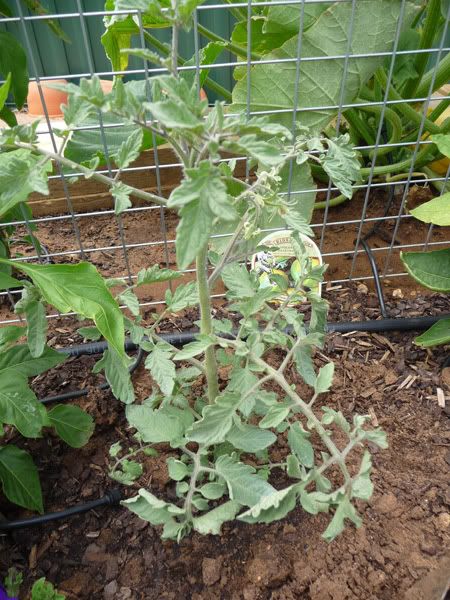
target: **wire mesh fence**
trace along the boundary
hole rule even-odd
[[[179,71],[199,77],[200,72],[208,73],[215,80],[209,100],[219,97],[222,89],[230,115],[238,109],[247,116],[268,115],[290,125],[293,137],[298,123],[308,122],[317,115],[330,115],[327,134],[340,133],[350,120],[349,110],[373,114],[372,133],[362,144],[355,141],[354,148],[366,156],[363,179],[353,186],[353,197],[344,202],[330,180],[317,176],[311,185],[298,185],[295,175],[295,164],[291,164],[286,194],[300,202],[315,197],[312,227],[325,262],[331,264],[325,279],[331,287],[351,280],[370,281],[373,277],[361,242],[365,240],[370,246],[382,277],[394,281],[405,276],[399,257],[402,250],[438,248],[450,243],[449,231],[419,225],[408,212],[408,205],[428,189],[435,195],[446,193],[450,168],[439,174],[418,163],[421,151],[432,143],[426,134],[428,113],[448,97],[447,80],[442,81],[439,66],[450,50],[449,20],[450,4],[435,47],[405,49],[404,30],[413,3],[403,0],[394,3],[398,9],[388,50],[355,51],[355,32],[360,32],[361,7],[372,0],[342,0],[332,3],[321,0],[287,0],[254,3],[246,2],[204,4],[197,7],[192,28],[187,36],[193,55],[190,61],[180,60]],[[134,41],[135,48],[150,46],[140,10],[88,10],[89,3],[76,0],[64,11],[60,8],[45,15],[28,14],[17,0],[13,17],[0,18],[0,26],[18,28],[27,52],[30,80],[36,82],[43,105],[43,118],[38,130],[40,143],[55,154],[55,167],[50,179],[50,197],[46,202],[34,195],[30,202],[32,213],[22,212],[23,218],[0,222],[0,228],[18,227],[29,233],[37,226],[35,234],[42,244],[26,249],[20,246],[18,260],[62,262],[84,260],[92,261],[104,275],[134,280],[139,269],[156,263],[173,268],[175,264],[175,245],[176,216],[164,207],[135,204],[116,216],[106,188],[72,180],[83,174],[63,166],[58,160],[58,138],[55,132],[64,124],[51,116],[42,93],[46,82],[59,79],[77,82],[81,78],[122,76],[149,82],[152,76],[164,72],[163,68],[136,60],[126,69],[98,69],[91,37],[101,19],[128,14],[139,29]],[[35,52],[35,24],[51,18],[79,33],[85,55],[77,64],[88,65],[83,71],[46,74]],[[125,181],[129,178],[138,186],[165,196],[180,178],[182,164],[153,138],[142,158],[121,173]],[[261,33],[256,24],[262,8],[275,6],[295,8],[298,29],[293,56],[274,53],[255,56],[255,37]],[[347,7],[345,27],[339,30],[340,42],[335,53],[330,51],[332,39],[317,39],[314,53],[307,37],[309,16],[314,7],[341,4]],[[208,42],[203,24],[205,15],[217,15],[209,22],[209,35],[223,40],[223,22],[216,32],[213,25],[230,18],[230,11],[239,11],[246,46],[237,53],[226,45],[212,62],[205,61],[203,52]],[[269,101],[265,107],[257,97],[260,68],[281,69],[290,76],[290,108]],[[111,157],[111,135],[125,127],[126,123],[110,122],[99,113],[97,123],[74,128],[74,132],[92,133],[101,144],[104,160],[99,172],[113,179],[118,171]],[[390,92],[400,68],[419,55],[426,57],[427,72],[423,87],[414,89],[412,97],[397,97]],[[363,70],[361,65],[373,61],[385,65],[385,86],[377,85],[371,97],[356,94],[349,102],[349,89]],[[418,117],[413,136],[394,136],[392,111],[405,106],[412,106]],[[335,96],[338,101],[323,102],[323,94],[316,94],[333,71],[337,72]],[[151,307],[163,303],[162,290],[153,290],[150,295],[140,298],[142,305]],[[250,178],[251,171],[246,157],[236,157],[241,178]],[[286,92],[274,80],[266,95],[281,96]],[[245,100],[236,103],[233,85],[245,88]],[[394,152],[404,168],[390,173]],[[14,322],[17,317],[3,309],[1,323]],[[372,31],[367,31],[367,48],[372,47]],[[18,122],[29,122],[30,117],[22,112]],[[317,74],[312,88],[309,79],[314,68]],[[217,85],[217,81],[229,82],[228,89]],[[12,301],[19,292],[9,291],[9,297]],[[313,89],[305,103],[305,89]],[[383,24],[372,23],[375,32]]]

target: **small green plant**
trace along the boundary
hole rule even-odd
[[[343,192],[351,194],[351,183],[359,178],[359,159],[349,144],[349,136],[325,137],[296,124],[293,131],[266,118],[227,114],[222,101],[211,107],[199,97],[200,78],[190,81],[179,75],[177,67],[179,29],[189,26],[198,0],[166,2],[132,0],[122,3],[121,8],[145,8],[156,19],[170,20],[173,41],[168,57],[127,49],[145,60],[157,61],[170,73],[153,78],[145,88],[146,100],[118,78],[111,94],[104,94],[97,77],[64,87],[70,96],[64,111],[66,129],[60,133],[65,144],[74,126],[100,113],[115,116],[134,130],[112,156],[118,170],[112,179],[96,171],[99,156],[86,166],[38,147],[34,126],[13,128],[0,134],[1,147],[15,156],[16,168],[27,175],[16,179],[0,198],[0,203],[16,195],[25,185],[46,194],[48,164],[52,159],[110,186],[117,214],[132,205],[132,196],[177,210],[176,256],[179,271],[152,266],[141,271],[132,286],[121,280],[104,281],[92,265],[37,265],[1,260],[29,276],[33,283],[26,286],[25,297],[47,302],[63,313],[72,311],[95,322],[86,334],[107,339],[108,348],[94,370],[103,370],[114,394],[126,404],[127,423],[136,430],[136,445],[128,448],[116,443],[111,449],[111,476],[125,484],[136,482],[143,470],[137,459],[141,453],[153,456],[162,442],[171,448],[167,464],[178,500],[174,502],[156,495],[157,489],[143,489],[123,504],[144,519],[163,527],[163,538],[179,540],[193,530],[206,534],[218,534],[224,522],[236,519],[250,523],[267,523],[284,517],[299,504],[309,513],[335,512],[323,536],[329,541],[341,532],[347,519],[358,525],[361,521],[353,500],[367,500],[372,494],[370,453],[363,446],[369,441],[385,449],[387,439],[381,430],[367,428],[368,416],[355,416],[350,423],[340,411],[316,405],[331,386],[335,366],[329,362],[316,371],[313,362],[313,350],[323,344],[326,327],[327,303],[314,291],[311,282],[321,282],[325,267],[313,265],[298,234],[312,235],[301,200],[289,192],[289,177],[310,177],[304,168],[308,161],[319,163]],[[183,179],[168,199],[127,185],[120,180],[121,172],[140,155],[144,131],[169,143],[183,167]],[[283,224],[293,229],[292,242],[299,268],[293,289],[283,289],[287,299],[274,303],[284,285],[281,277],[277,287],[260,288],[257,276],[243,262],[248,253],[264,251],[262,229]],[[196,305],[199,309],[199,334],[180,350],[163,339],[156,333],[162,319]],[[130,360],[124,351],[124,331],[148,354],[145,364],[155,382],[150,398],[137,402],[128,369]],[[174,289],[165,291],[165,309],[146,323],[140,313],[136,287],[174,280]],[[214,318],[210,297],[219,278],[226,284],[230,312],[235,320]],[[246,182],[234,175],[238,158],[248,161],[250,176]],[[281,436],[287,440],[287,449],[281,460],[272,461],[272,450]],[[287,373],[295,373],[307,384],[301,396]],[[312,311],[309,321],[292,304],[306,301]],[[354,450],[361,457],[358,468],[349,468],[347,458]],[[223,242],[210,244],[213,232],[230,232]],[[283,471],[283,485],[273,486],[273,470]],[[184,271],[194,264],[195,281],[186,281]],[[118,302],[125,303],[133,317],[123,318]],[[117,23],[128,23],[126,13],[113,17]],[[226,381],[219,380],[219,367],[229,375]],[[237,158],[225,161],[226,152]],[[18,151],[28,152],[26,161]],[[116,298],[109,292],[119,288]]]
[[[450,293],[450,247],[445,249],[422,252],[409,252],[401,254],[401,259],[408,272],[418,283],[431,290]],[[450,193],[446,193],[423,204],[409,212],[417,219],[427,224],[439,226],[450,226]],[[450,318],[440,320],[424,333],[415,339],[416,344],[426,348],[450,343]],[[450,135],[435,135],[433,139],[443,156],[450,158]]]
[[[4,588],[0,587],[0,600],[19,600],[19,594],[23,581],[23,575],[16,568],[9,568],[7,576],[4,581]],[[47,582],[45,578],[41,578],[34,583],[31,592],[30,600],[65,600],[66,596],[59,593],[54,587],[52,583]]]

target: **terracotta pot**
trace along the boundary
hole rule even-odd
[[[41,87],[47,111],[50,117],[62,117],[61,104],[67,104],[67,93],[59,90],[52,89],[47,85],[56,84],[67,84],[67,81],[63,79],[60,79],[49,82],[42,82]],[[42,104],[37,82],[30,82],[27,99],[28,111],[31,116],[41,116],[46,115]]]

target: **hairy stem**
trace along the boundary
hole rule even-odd
[[[229,50],[232,53],[247,60],[247,49],[232,42],[231,42],[212,32],[208,29],[200,24],[198,24],[198,32],[211,41],[220,43],[224,45],[225,49]],[[251,60],[261,60],[262,56],[255,53],[251,53]]]
[[[184,505],[184,509],[186,516],[186,521],[191,521],[193,517],[192,510],[192,502],[193,496],[195,492],[197,479],[199,475],[201,470],[200,457],[200,449],[194,454],[190,453],[194,465],[189,484],[189,489],[185,499]]]
[[[82,173],[86,176],[102,183],[110,187],[115,183],[114,179],[95,171],[90,170],[90,169],[63,156],[34,145],[17,142],[11,147],[16,148],[23,148],[39,154],[62,164],[74,170]],[[151,203],[161,205],[167,205],[167,200],[160,196],[130,186],[132,191],[130,194]]]
[[[213,332],[211,313],[211,307],[207,274],[207,261],[208,245],[206,244],[198,253],[196,262],[197,280],[201,320],[200,330],[202,334],[208,335]],[[219,394],[217,366],[214,346],[210,346],[205,353],[205,364],[209,403],[213,403]]]

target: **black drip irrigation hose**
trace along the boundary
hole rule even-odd
[[[380,310],[381,314],[384,319],[388,318],[388,313],[386,307],[381,281],[378,271],[375,259],[371,249],[366,241],[369,236],[366,236],[360,240],[360,243],[363,247],[367,255],[374,278],[375,287],[380,306]]]
[[[13,521],[0,521],[0,533],[5,533],[19,529],[42,525],[52,521],[60,520],[69,517],[81,514],[98,508],[118,505],[123,497],[119,489],[114,489],[109,491],[101,498],[88,502],[75,505],[67,509],[55,512],[43,514],[39,516],[26,519],[22,519]]]

